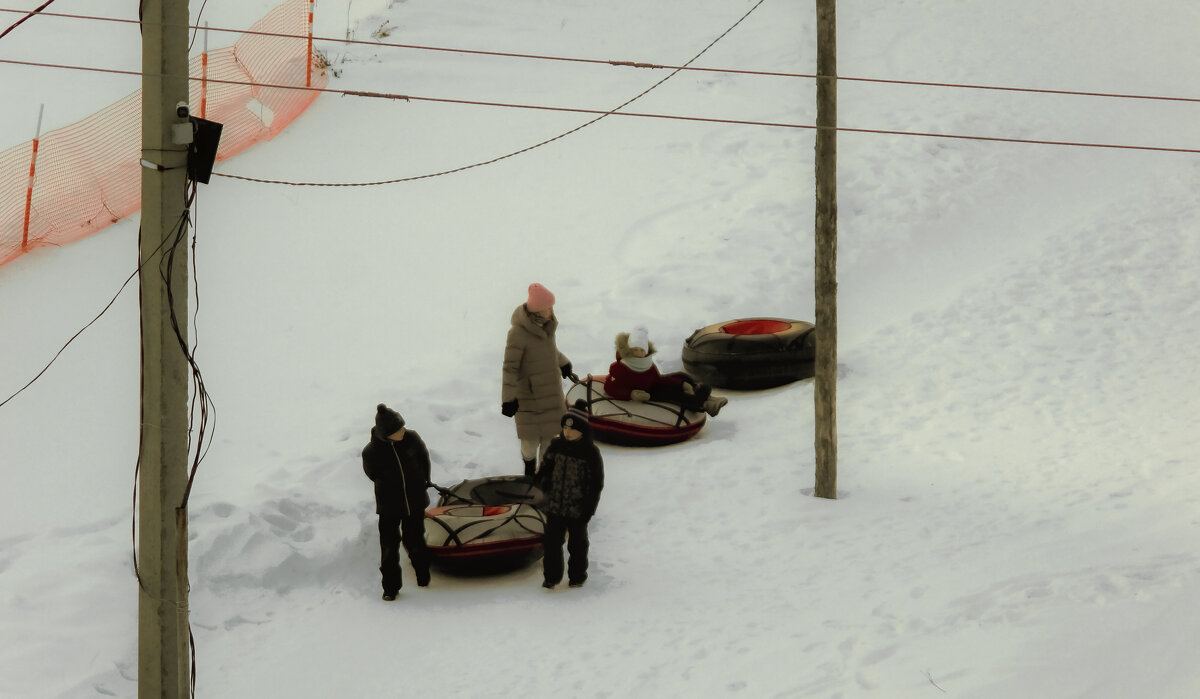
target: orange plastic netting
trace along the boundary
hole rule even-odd
[[[140,210],[141,156],[141,90],[80,121],[47,133],[39,138],[0,152],[0,266],[39,246],[60,246],[85,237]],[[234,45],[194,57],[190,63],[190,103],[194,114],[223,125],[216,161],[226,160],[256,143],[273,138],[311,104],[320,92],[272,85],[304,87],[311,73],[311,88],[324,88],[327,78],[308,48],[310,0],[287,0],[259,20],[249,31],[284,35],[245,34]],[[35,165],[35,176],[31,182],[31,167]]]

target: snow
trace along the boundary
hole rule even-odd
[[[448,176],[380,187],[295,188],[215,178],[198,196],[196,356],[216,406],[215,431],[190,501],[190,616],[195,642],[198,697],[492,695],[603,697],[1191,697],[1200,694],[1200,429],[1200,157],[1189,154],[844,133],[839,137],[839,499],[813,498],[812,382],[758,392],[725,392],[731,403],[690,442],[652,450],[603,446],[608,483],[592,528],[591,578],[583,589],[542,590],[539,565],[482,579],[436,574],[427,590],[408,583],[395,603],[380,601],[373,494],[358,461],[378,401],[396,407],[432,449],[436,483],[515,472],[521,467],[512,422],[499,414],[500,359],[510,314],[534,280],[556,293],[560,346],[579,372],[604,372],[616,333],[646,324],[665,370],[678,369],[684,338],[705,324],[749,315],[812,319],[812,131],[614,116],[522,155]],[[0,697],[135,696],[137,584],[132,576],[132,496],[138,434],[138,313],[135,281],[35,384],[0,409]],[[1186,0],[1059,0],[861,2],[839,2],[839,72],[844,76],[1191,97],[1200,57],[1192,48],[1200,8]],[[317,35],[366,39],[385,26],[389,42],[681,65],[754,5],[747,0],[329,1],[317,3]],[[491,159],[563,133],[593,118],[583,114],[324,96],[280,136],[216,167],[218,172],[301,181],[366,181],[423,175]],[[843,127],[1200,148],[1197,104],[842,82],[839,111]],[[606,110],[662,79],[664,71],[324,43],[341,89]],[[136,217],[71,246],[36,252],[0,268],[0,401],[25,385],[110,299],[136,266]],[[628,108],[640,112],[812,124],[814,88],[806,79],[683,72]],[[5,148],[31,137],[38,103],[47,103],[44,132],[76,120],[138,88],[137,80],[1,64]],[[767,0],[696,64],[795,73],[815,72],[813,5]],[[0,57],[138,69],[136,26],[35,17],[0,42]],[[246,28],[274,3],[209,1],[202,22]],[[92,2],[62,0],[52,10],[92,14]]]

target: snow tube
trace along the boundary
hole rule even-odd
[[[770,388],[813,376],[815,356],[815,326],[808,322],[778,318],[748,318],[722,322],[696,330],[685,342],[682,355],[685,370],[699,380],[715,387],[748,390]]]
[[[542,501],[542,493],[525,476],[502,476],[496,477],[466,480],[451,488],[439,489],[442,494],[436,507],[425,510],[426,543],[433,561],[443,567],[465,573],[486,572],[520,566],[537,558],[541,552],[545,518],[536,505]]]
[[[684,410],[679,404],[660,401],[648,401],[642,402],[616,399],[606,395],[602,389],[607,375],[590,375],[570,388],[566,395],[567,405],[576,405],[580,399],[586,403],[590,426],[595,439],[608,443],[626,446],[657,446],[681,442],[695,435],[705,424],[707,414]]]

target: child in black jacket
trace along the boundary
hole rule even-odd
[[[405,422],[399,414],[382,403],[377,406],[376,423],[371,433],[371,441],[362,451],[363,468],[366,475],[373,481],[379,522],[383,600],[393,601],[402,585],[398,548],[402,541],[413,566],[419,587],[427,586],[430,579],[428,550],[425,543],[424,515],[430,501],[426,490],[430,485],[430,460],[428,450],[418,433],[405,429]]]
[[[581,587],[587,578],[589,544],[587,526],[596,511],[604,480],[603,463],[599,450],[593,442],[586,414],[577,408],[571,408],[561,419],[562,433],[552,440],[544,455],[537,483],[546,496],[541,507],[546,515],[544,535],[543,588],[553,588],[563,577],[563,546],[565,538],[568,556],[567,573],[570,587]]]

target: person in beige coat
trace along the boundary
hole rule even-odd
[[[557,348],[555,336],[558,321],[553,312],[554,295],[541,284],[535,283],[529,286],[527,301],[516,308],[512,316],[503,359],[502,415],[514,417],[526,476],[533,476],[549,443],[559,433],[561,417],[566,411],[562,379],[573,376],[571,363]]]

